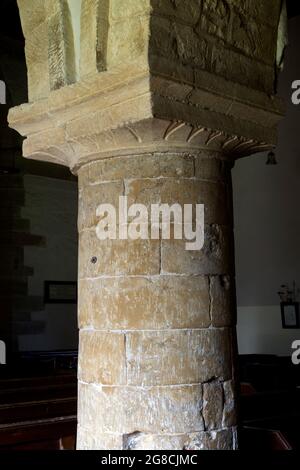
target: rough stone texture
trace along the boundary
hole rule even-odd
[[[178,202],[182,207],[186,204],[191,204],[191,200],[195,204],[204,204],[205,208],[205,224],[217,224],[224,225],[227,223],[229,210],[228,205],[228,200],[226,192],[226,186],[222,184],[216,184],[212,182],[190,179],[152,179],[132,180],[127,183],[125,193],[128,197],[128,204],[140,203],[146,205],[149,213],[152,204],[160,204],[165,203],[171,205]]]
[[[204,180],[220,181],[224,180],[224,179],[228,181],[230,177],[230,172],[232,163],[227,161],[228,160],[223,160],[219,158],[208,158],[204,155],[200,156],[195,159],[195,176]]]
[[[127,0],[81,0],[81,28],[75,29],[65,0],[18,0],[25,38],[31,103],[12,109],[9,114],[10,125],[26,137],[23,148],[24,156],[66,165],[79,174],[80,197],[79,232],[79,276],[80,280],[79,321],[81,326],[78,448],[88,449],[232,449],[237,447],[234,383],[235,319],[231,185],[229,171],[235,159],[260,151],[271,149],[276,144],[277,126],[282,114],[281,102],[274,96],[276,38],[281,1],[263,2],[256,0]],[[205,244],[200,252],[187,252],[184,240],[113,240],[101,242],[96,236],[96,207],[102,202],[115,203],[119,194],[126,194],[131,202],[205,203]],[[80,63],[77,83],[69,87],[75,67]],[[73,49],[73,37],[77,42],[80,34],[80,58]]]
[[[101,276],[120,275],[157,275],[160,271],[160,258],[159,241],[151,240],[130,240],[129,244],[127,240],[107,240],[100,242],[96,235],[95,230],[90,230],[81,232],[79,238],[79,249],[80,253],[79,262],[79,278],[92,278]]]
[[[28,74],[28,88],[29,100],[33,101],[44,97],[48,95],[50,91],[50,79],[48,61],[48,49],[49,45],[48,30],[48,25],[44,21],[31,31],[30,36],[26,38],[25,49]],[[41,80],[41,74],[43,75]]]
[[[233,290],[227,286],[233,274],[230,250],[232,241],[229,162],[216,157],[219,154],[186,154],[148,153],[144,155],[113,158],[87,164],[79,170],[80,195],[79,214],[80,246],[79,275],[79,323],[82,330],[80,338],[79,378],[81,382],[79,394],[79,448],[170,449],[197,448],[203,440],[203,448],[234,447],[232,430],[227,428],[235,424],[235,405],[229,390],[232,377],[232,343],[234,336],[230,327],[234,324],[234,303],[229,300]],[[152,203],[205,203],[207,220],[212,224],[206,226],[206,245],[201,252],[187,252],[183,241],[172,240],[142,241],[121,240],[100,242],[94,233],[97,222],[96,209],[100,203],[111,203],[118,208],[118,196],[128,195],[128,204],[143,203],[149,208]]]
[[[272,93],[274,79],[277,29],[280,6],[278,1],[274,6],[274,10],[269,18],[269,24],[263,22],[261,16],[266,12],[262,2],[240,3],[229,0],[209,0],[189,2],[188,7],[184,1],[173,2],[169,0],[165,2],[158,0],[152,0],[154,14],[151,25],[150,54],[161,56],[172,62],[186,64],[195,69],[203,69],[221,76],[225,78],[263,91]]]
[[[41,0],[18,0],[23,31],[26,41],[25,49],[28,74],[28,78],[29,100],[32,101],[47,97],[51,91],[71,83],[75,82],[75,63],[73,33],[69,9],[67,0],[53,0],[49,1]]]
[[[79,284],[79,319],[81,328],[90,327],[97,329],[119,330],[160,329],[204,328],[209,326],[211,322],[209,311],[210,303],[208,277],[185,277],[155,276],[150,278],[97,279],[93,281],[81,280]]]
[[[78,407],[79,425],[95,434],[112,433],[129,434],[137,432],[165,434],[172,433],[184,433],[190,430],[196,432],[204,429],[201,411],[202,407],[202,389],[200,385],[168,387],[152,387],[148,388],[138,387],[101,387],[79,383],[79,403]]]
[[[230,255],[230,249],[232,245],[232,235],[231,230],[224,226],[213,225],[205,227],[205,237],[204,246],[201,251],[189,251],[185,250],[185,240],[162,240],[161,251],[161,272],[165,274],[188,274],[192,275],[209,274],[213,275],[220,274],[220,275],[232,272],[232,261]]]
[[[118,181],[123,180],[124,176],[128,179],[148,178],[169,177],[194,177],[194,160],[193,156],[188,154],[184,155],[180,154],[164,154],[154,153],[156,154],[143,155],[139,158],[133,157],[118,157],[108,160],[101,160],[97,163],[84,166],[79,170],[78,175],[82,186],[104,182]]]
[[[229,450],[227,449],[236,450],[237,448],[237,433],[236,428],[230,428],[226,429],[217,431],[206,432],[189,435],[186,439],[183,448],[186,450]]]
[[[105,385],[124,385],[126,382],[126,361],[125,357],[126,353],[125,335],[116,333],[93,331],[81,331],[80,335],[79,350],[79,354],[78,375],[79,379],[85,382],[97,383]]]
[[[128,383],[132,385],[161,385],[202,383],[217,377],[225,380],[231,377],[231,338],[229,330],[213,329],[205,329],[203,330],[167,331],[157,332],[132,332],[127,334],[127,371]]]
[[[106,70],[107,64],[107,48],[109,25],[109,0],[102,0],[100,3],[99,0],[86,0],[82,2],[81,13],[81,29],[80,33],[81,37],[80,43],[81,47],[80,54],[80,71],[81,79],[100,71]]]
[[[119,202],[119,196],[123,195],[124,191],[123,182],[115,182],[113,183],[105,183],[93,186],[83,187],[79,194],[79,207],[78,230],[80,231],[84,228],[89,228],[94,226],[98,223],[98,219],[96,215],[96,209],[101,204],[110,203],[117,209]]]
[[[235,293],[234,279],[229,276],[225,275],[223,276],[214,276],[210,277],[210,287],[211,309],[211,317],[213,326],[218,327],[222,327],[229,326],[235,323],[235,318],[229,313],[235,311]]]
[[[233,381],[227,381],[223,383],[224,405],[222,423],[222,427],[231,427],[237,425],[237,419],[235,407],[236,395],[235,385]]]
[[[96,435],[88,429],[78,426],[77,433],[77,450],[107,450],[105,449],[114,450],[123,450],[123,435],[114,433],[111,434],[107,433],[100,434],[99,431]]]
[[[51,90],[59,89],[64,86],[76,82],[75,57],[74,42],[71,17],[67,0],[61,0],[57,2],[53,1],[49,2],[46,2],[47,22],[48,28],[48,48],[49,66],[50,86]]]
[[[236,428],[231,428],[221,431],[202,432],[187,434],[157,434],[138,432],[123,435],[121,434],[92,434],[86,429],[79,427],[77,436],[79,443],[78,450],[97,450],[101,449],[122,450],[215,450],[220,450],[237,449],[237,433]]]
[[[222,384],[218,381],[212,381],[203,385],[203,417],[205,425],[205,430],[217,430],[222,428],[222,423],[224,403],[223,389]]]
[[[54,145],[47,149],[48,159],[75,167],[65,153],[72,152],[74,160],[85,157],[81,144],[81,151],[75,148],[74,143],[79,135],[106,133],[100,139],[101,144],[116,143],[116,136],[111,135],[112,130],[127,141],[127,152],[129,135],[140,144],[135,129],[128,129],[128,124],[152,117],[188,123],[198,127],[203,126],[208,129],[222,131],[230,136],[237,135],[256,140],[258,145],[274,144],[276,140],[275,129],[282,111],[279,101],[274,98],[275,68],[277,28],[282,1],[276,0],[268,8],[260,2],[238,4],[233,0],[218,0],[192,1],[186,6],[186,1],[133,0],[120,7],[119,0],[82,0],[80,24],[76,30],[71,20],[67,0],[38,1],[36,9],[34,0],[19,0],[20,13],[26,41],[26,51],[29,81],[30,101],[48,98],[48,109],[45,118],[49,125],[49,115],[55,115],[54,126],[66,130],[64,153],[55,154],[57,149]],[[139,95],[136,84],[131,90],[129,81],[124,85],[128,77],[128,69],[135,82],[142,74],[146,78],[143,92]],[[105,96],[106,105],[101,106],[93,99],[94,106],[85,99],[87,90],[101,97]],[[118,106],[111,107],[106,99],[109,95],[107,83],[114,96],[119,96]],[[63,104],[68,102],[76,116],[64,120]],[[80,57],[75,57],[74,40],[76,44],[80,40]],[[75,63],[81,61],[81,73],[75,78]],[[76,79],[78,83],[66,92],[65,86]],[[62,91],[55,96],[51,91],[60,87]],[[28,141],[24,147],[28,147],[28,156],[33,150]],[[33,126],[41,126],[41,119],[36,119]],[[122,88],[123,94],[117,94],[115,88]],[[19,124],[11,117],[14,126],[19,129]],[[92,116],[91,106],[99,111]],[[29,110],[33,114],[38,110],[34,107]],[[52,108],[53,100],[60,105]],[[34,129],[32,140],[36,137]]]
[[[126,437],[123,444],[125,449],[136,450],[134,449],[145,450],[158,450],[162,449],[167,450],[220,450],[237,449],[236,429],[227,429],[229,430],[220,431],[204,432],[188,434],[166,435],[157,435],[141,433],[135,433],[132,435]]]

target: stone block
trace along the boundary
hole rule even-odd
[[[222,427],[226,427],[226,428],[238,425],[237,424],[236,399],[235,385],[233,381],[227,381],[223,383],[224,405],[222,424]]]
[[[225,380],[231,377],[231,339],[230,330],[224,329],[205,329],[199,330],[149,331],[127,333],[127,372],[128,384],[141,386],[187,384],[206,382],[214,378]]]
[[[25,49],[26,57],[26,61],[28,73],[28,83],[29,101],[32,102],[48,96],[50,92],[50,81],[48,61],[48,49],[49,45],[48,28],[47,22],[44,22],[31,31],[30,35],[26,39]]]
[[[109,240],[101,241],[97,238],[95,230],[82,231],[79,237],[79,279],[99,277],[102,276],[143,275],[157,275],[160,271],[160,252],[159,241],[151,240]]]
[[[228,223],[229,211],[229,203],[227,195],[226,186],[207,181],[201,181],[193,179],[159,178],[161,179],[141,179],[128,181],[126,184],[125,193],[128,197],[128,205],[139,203],[146,205],[150,214],[151,210],[151,204],[160,204],[165,203],[171,205],[178,203],[183,208],[185,204],[204,204],[204,210],[205,224],[218,224],[225,225]]]
[[[118,214],[119,200],[119,196],[123,195],[124,187],[122,182],[117,182],[113,183],[105,183],[83,187],[79,193],[79,205],[78,230],[80,231],[85,228],[89,228],[97,225],[99,218],[96,214],[97,209],[100,204],[111,204],[115,208]]]
[[[210,279],[210,287],[211,309],[211,314],[212,322],[213,326],[218,327],[223,327],[228,326],[235,325],[236,321],[235,289],[234,282],[234,278],[229,276],[212,276]]]
[[[206,277],[159,276],[151,278],[136,278],[81,280],[79,284],[79,323],[82,328],[92,326],[97,329],[117,330],[158,329],[204,328],[210,326],[209,303],[210,303],[208,281]]]
[[[200,179],[216,181],[222,181],[229,184],[230,180],[230,163],[225,160],[220,159],[216,158],[207,158],[203,156],[195,157],[195,174],[196,178]]]
[[[185,245],[185,240],[162,240],[161,257],[161,272],[164,274],[188,274],[192,275],[209,274],[227,274],[232,272],[233,268],[233,261],[231,258],[232,230],[223,226],[214,225],[209,227],[205,226],[205,238],[203,250],[198,251],[187,251]]]
[[[107,64],[109,68],[111,68],[122,65],[126,63],[137,63],[143,65],[147,64],[148,43],[149,31],[149,14],[145,14],[140,16],[134,16],[118,21],[111,22],[108,39]]]
[[[203,417],[205,425],[205,430],[214,430],[221,429],[222,425],[223,411],[224,404],[223,389],[222,384],[218,381],[213,381],[208,383],[203,384]]]
[[[93,433],[89,430],[83,428],[79,426],[77,432],[77,450],[123,450],[123,435],[114,433]]]
[[[130,18],[141,15],[150,14],[151,0],[127,0],[125,4],[123,0],[111,0],[110,16],[112,20],[121,20],[125,18]]]
[[[183,447],[184,450],[237,450],[237,433],[236,428],[231,428],[229,429],[206,432],[202,432],[186,436]]]
[[[108,160],[104,159],[84,167],[85,171],[84,173],[88,172],[88,180],[90,184],[95,184],[104,181],[111,181],[127,179],[146,178],[171,177],[194,177],[194,161],[193,157],[187,154],[164,154],[156,153],[154,154],[148,154],[133,156],[112,158]],[[83,175],[83,169],[79,172]]]
[[[201,14],[201,0],[190,0],[187,2],[179,0],[151,0],[152,7],[153,9],[153,13],[158,16],[160,15],[169,17],[172,19],[178,19],[182,22],[190,24],[196,24],[198,21]]]
[[[119,385],[126,384],[125,334],[96,331],[80,331],[79,356],[78,373],[79,379],[85,382],[108,385]]]
[[[203,421],[201,413],[202,405],[202,391],[201,386],[196,385],[177,387],[153,387],[149,388],[121,387],[97,387],[79,383],[79,425],[96,435],[106,433],[129,434],[139,432],[160,434],[194,432],[203,430]]]

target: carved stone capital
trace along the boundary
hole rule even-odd
[[[23,152],[25,157],[57,163],[70,167],[73,172],[85,162],[112,156],[155,151],[179,151],[197,152],[205,150],[221,152],[230,156],[234,159],[274,147],[276,143],[277,125],[282,116],[281,103],[277,98],[269,98],[263,93],[232,84],[236,93],[240,98],[233,97],[232,89],[227,81],[206,73],[197,82],[185,83],[162,76],[137,67],[127,66],[111,72],[104,72],[84,81],[51,92],[48,98],[12,109],[9,114],[9,125],[28,138],[24,141]]]

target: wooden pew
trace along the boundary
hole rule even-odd
[[[16,450],[29,449],[65,449],[74,448],[75,442],[77,416],[77,386],[76,371],[48,374],[44,376],[18,377],[0,378],[0,450],[12,449]]]

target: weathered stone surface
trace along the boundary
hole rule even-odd
[[[256,11],[254,11],[253,5],[247,5],[235,2],[234,9],[231,1],[222,1],[217,3],[215,0],[204,0],[203,9],[199,24],[199,31],[212,35],[226,41],[227,44],[240,50],[245,55],[269,62],[274,59],[274,32],[276,34],[276,28],[268,26],[258,19],[264,7],[255,3]],[[253,13],[257,18],[252,17]],[[276,13],[278,16],[278,9]]]
[[[84,0],[82,3],[81,10],[80,53],[80,75],[82,80],[92,74],[106,70],[107,66],[107,52],[109,25],[109,8],[110,0],[101,0],[101,8],[98,0]]]
[[[84,278],[104,276],[133,275],[154,275],[159,274],[160,270],[159,241],[151,240],[110,240],[100,241],[96,235],[95,230],[82,231],[79,237],[79,278]]]
[[[46,22],[43,22],[31,31],[30,35],[26,39],[25,47],[26,59],[28,74],[28,85],[29,101],[38,100],[50,94],[50,79],[48,61],[48,49],[49,45],[48,26]]]
[[[81,327],[92,326],[97,329],[124,329],[129,330],[134,329],[201,328],[210,326],[209,303],[210,303],[208,281],[207,277],[158,276],[150,278],[133,278],[111,279],[83,280],[79,282],[79,322]]]
[[[201,330],[184,330],[149,332],[150,331],[132,332],[127,334],[127,371],[128,385],[157,385],[190,384],[209,381],[213,378],[224,380],[231,378],[231,340],[230,331],[226,329],[205,329]]]
[[[156,54],[167,58],[172,61],[176,61],[218,74],[228,79],[257,89],[272,92],[276,46],[277,28],[280,4],[274,5],[274,10],[270,16],[271,20],[263,22],[261,16],[266,13],[264,6],[256,4],[246,6],[228,1],[205,0],[204,2],[189,2],[189,6],[184,2],[165,2],[153,1],[154,15],[152,22],[150,45],[150,54]]]
[[[97,154],[101,154],[101,145],[109,145],[113,148],[119,146],[115,139],[114,132],[109,129],[116,128],[116,134],[120,132],[127,145],[136,143],[137,139],[127,127],[123,127],[124,121],[124,100],[127,101],[130,90],[129,85],[127,91],[122,90],[124,96],[119,96],[117,102],[107,106],[99,107],[97,111],[91,111],[86,115],[80,116],[76,119],[69,121],[66,125],[66,132],[69,139],[78,144],[79,149],[83,155]],[[127,107],[127,123],[131,123],[146,119],[151,117],[151,94],[145,90],[145,86],[142,79],[140,94],[138,84],[131,85],[131,89],[135,89],[135,95]],[[98,136],[100,128],[104,133],[99,140]],[[93,107],[93,103],[89,101],[89,106]],[[104,96],[109,93],[107,91]]]
[[[222,428],[223,409],[224,405],[223,389],[222,385],[220,381],[212,381],[203,385],[203,417],[205,425],[205,430],[217,430]]]
[[[50,88],[54,90],[72,83],[76,81],[75,59],[74,42],[72,24],[68,2],[65,0],[60,1],[46,2],[49,48],[48,56],[49,64]]]
[[[112,0],[111,3],[110,16],[112,20],[119,20],[132,17],[133,16],[139,16],[150,12],[151,0],[127,0],[125,5],[123,0]]]
[[[80,231],[85,228],[89,228],[96,225],[99,221],[99,218],[96,214],[97,207],[101,204],[111,204],[117,211],[119,206],[119,196],[123,195],[124,191],[124,187],[122,182],[117,182],[113,183],[104,183],[91,186],[83,187],[79,193],[79,205],[78,230]]]
[[[123,442],[124,450],[182,450],[183,440],[185,439],[185,435],[180,434],[174,435],[162,434],[158,435],[147,433],[136,432],[128,435],[124,435]]]
[[[203,432],[195,434],[192,434],[186,437],[183,448],[186,450],[237,450],[237,432],[235,428],[230,428],[232,429],[228,429],[217,431]]]
[[[10,111],[10,124],[25,136],[24,156],[68,165],[74,172],[85,165],[79,172],[80,182],[80,322],[85,329],[81,334],[79,373],[80,379],[78,448],[207,449],[227,449],[236,447],[235,419],[232,356],[234,331],[226,326],[234,324],[231,191],[227,165],[221,159],[233,160],[272,147],[276,142],[276,128],[282,108],[274,96],[276,36],[281,1],[265,2],[251,0],[160,0],[86,0],[81,2],[81,32],[78,21],[70,22],[67,0],[19,0],[23,29],[25,34],[30,100],[35,102]],[[156,203],[204,203],[206,207],[206,228],[204,249],[198,252],[187,252],[184,241],[99,241],[91,227],[96,223],[96,206],[102,202],[115,203],[124,189],[131,202]],[[64,87],[76,76],[78,82],[71,87]],[[82,57],[74,56],[73,45]]]
[[[21,20],[23,32],[26,36],[28,34],[46,20],[46,16],[45,1],[43,0],[17,0],[18,5],[21,15]]]
[[[123,435],[114,433],[111,434],[107,433],[92,433],[89,429],[85,429],[78,425],[77,434],[77,450],[123,450]]]
[[[203,421],[201,413],[202,405],[202,391],[201,386],[195,385],[190,386],[141,388],[129,387],[99,387],[79,383],[79,425],[96,435],[106,433],[118,433],[129,434],[137,432],[166,434],[171,433],[184,433],[192,430],[196,432],[203,430]]]
[[[167,16],[172,18],[176,18],[184,22],[193,24],[197,23],[201,14],[201,0],[191,0],[188,2],[168,0],[151,0],[151,2],[154,14],[157,15]]]
[[[137,450],[217,450],[235,450],[237,447],[236,431],[234,428],[221,431],[204,432],[187,434],[165,435],[160,435],[141,433],[135,433],[128,437],[126,436],[124,449]]]
[[[147,64],[148,40],[150,32],[149,17],[148,13],[140,16],[133,16],[122,21],[117,21],[111,24],[108,43],[108,67],[116,67],[126,63],[138,63],[144,66]]]
[[[73,40],[73,33],[69,9],[66,0],[52,0],[51,2],[31,1],[20,0],[19,4],[22,26],[26,41],[25,49],[28,74],[28,84],[30,101],[38,100],[47,97],[51,90],[59,88],[75,81],[75,62]]]
[[[79,170],[79,178],[81,178],[81,186],[89,184],[96,184],[105,181],[116,181],[127,179],[147,178],[170,177],[194,177],[194,157],[188,154],[164,154],[156,153],[137,156],[120,157],[112,158],[108,160],[101,160],[85,166]]]
[[[237,422],[236,402],[236,398],[235,385],[233,381],[227,381],[223,383],[224,402],[224,406],[222,423],[222,427],[229,427],[236,426]]]
[[[80,332],[78,375],[79,379],[85,382],[107,385],[122,385],[126,384],[126,368],[125,335],[119,333],[92,331],[82,331]]]
[[[232,234],[230,229],[223,226],[213,225],[205,228],[205,240],[203,249],[199,251],[189,251],[185,250],[185,240],[162,240],[161,259],[162,273],[185,274],[191,274],[195,275],[204,274],[224,274],[231,273],[233,268],[230,253],[232,241]]]
[[[213,326],[218,327],[223,327],[228,326],[235,325],[236,321],[235,289],[234,282],[234,278],[229,276],[214,276],[210,277],[210,287],[211,309],[211,314],[212,322]]]
[[[231,163],[223,159],[219,159],[211,157],[211,158],[204,157],[204,155],[195,158],[195,176],[200,179],[218,181],[224,181],[229,183],[231,178],[230,169]]]
[[[79,450],[99,450],[103,449],[118,450],[211,450],[237,450],[237,433],[235,428],[227,429],[223,431],[219,431],[203,432],[187,434],[157,434],[136,432],[129,435],[113,434],[106,433],[104,434],[92,435],[85,429],[79,427],[77,439]]]
[[[170,205],[178,202],[182,207],[186,204],[204,204],[205,224],[226,224],[228,220],[228,214],[229,210],[227,197],[226,186],[221,184],[216,184],[213,182],[202,181],[191,179],[162,179],[146,179],[132,180],[127,183],[125,193],[128,197],[128,205],[135,203],[141,203],[147,206],[149,214],[151,210],[151,204],[157,204],[166,203]]]

